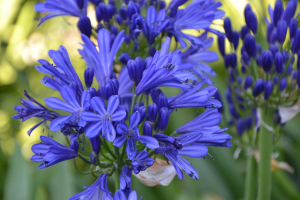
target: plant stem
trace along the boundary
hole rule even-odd
[[[120,170],[116,170],[114,173],[115,188],[115,192],[116,191],[120,189],[120,182],[119,178],[120,174]]]
[[[259,161],[258,186],[258,200],[268,200],[270,199],[271,187],[271,161],[272,145],[272,141],[273,133],[271,129],[273,128],[273,119],[274,111],[271,109],[261,108],[261,116],[262,122],[260,127],[259,140],[259,147],[260,157]]]
[[[253,156],[254,155],[248,155],[247,162],[246,174],[245,187],[245,200],[251,200],[255,199],[256,187],[256,177],[255,170],[256,162]]]

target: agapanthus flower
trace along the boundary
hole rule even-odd
[[[137,191],[133,190],[129,193],[128,198],[128,199],[127,198],[126,196],[122,191],[118,190],[115,194],[113,199],[111,196],[107,196],[103,199],[105,200],[134,200],[138,200],[137,193],[135,192]],[[142,199],[142,196],[141,198],[139,200],[143,200]]]
[[[42,162],[42,163],[39,167],[39,169],[43,169],[63,161],[75,158],[78,155],[76,151],[60,144],[48,137],[44,136],[40,136],[40,138],[43,143],[36,144],[31,147],[32,151],[36,154],[31,157],[31,161],[38,162]]]
[[[133,170],[135,174],[137,174],[141,171],[143,171],[147,169],[145,168],[152,166],[154,162],[154,159],[150,157],[148,157],[148,152],[144,150],[139,152],[138,152],[134,159],[131,161],[131,165]]]
[[[22,119],[22,122],[27,120],[33,117],[35,117],[43,119],[43,120],[34,126],[27,132],[29,136],[30,136],[33,130],[42,124],[48,121],[52,122],[52,121],[61,116],[59,114],[46,108],[34,99],[28,95],[26,91],[24,91],[24,95],[29,99],[20,99],[20,101],[23,106],[14,106],[14,110],[16,110],[17,114],[11,117],[14,119]]]
[[[119,102],[120,104],[119,97],[115,95],[109,98],[107,104],[107,108],[105,108],[105,103],[101,97],[93,97],[90,102],[90,108],[96,112],[97,113],[95,113],[91,111],[86,111],[82,112],[81,116],[83,120],[89,122],[94,122],[90,124],[89,124],[86,129],[86,136],[90,138],[97,136],[100,132],[102,129],[102,136],[106,138],[107,141],[113,142],[116,136],[116,131],[114,127],[113,122],[118,122],[124,119],[126,115],[126,111],[123,109],[119,108]]]
[[[99,200],[104,200],[111,195],[113,194],[110,192],[109,191],[107,183],[107,175],[104,173],[98,177],[98,178],[91,186],[87,187],[85,185],[86,190],[77,194],[74,195],[67,200],[79,200],[83,199],[92,200],[96,199]]]
[[[45,17],[39,18],[37,19],[42,21],[38,24],[40,25],[47,20],[54,17],[61,16],[72,16],[79,17],[80,19],[77,25],[81,32],[89,37],[90,37],[92,28],[90,20],[87,16],[87,12],[88,0],[81,0],[77,1],[71,0],[46,0],[46,2],[44,3],[39,3],[35,4],[35,10],[39,12],[50,12]]]
[[[126,150],[128,158],[131,160],[135,157],[137,152],[136,145],[136,141],[140,142],[147,147],[151,149],[156,149],[154,148],[158,147],[158,143],[156,139],[150,136],[142,135],[139,134],[139,130],[137,127],[140,121],[140,113],[138,112],[134,112],[129,118],[129,128],[126,123],[122,122],[121,123],[117,125],[117,132],[120,136],[115,139],[114,142],[114,146],[121,147],[127,139],[127,143]]]

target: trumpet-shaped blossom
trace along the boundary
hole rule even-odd
[[[59,114],[53,111],[51,111],[46,108],[38,102],[28,95],[26,91],[24,91],[24,95],[29,99],[20,99],[20,101],[23,106],[19,106],[19,105],[14,106],[14,110],[18,111],[17,112],[17,114],[11,117],[14,119],[22,119],[22,122],[33,117],[40,118],[44,120],[40,122],[34,126],[27,132],[29,136],[33,130],[45,122],[50,121],[50,122],[61,116]]]
[[[116,95],[109,97],[107,104],[107,108],[105,108],[105,103],[101,97],[93,97],[90,102],[90,108],[96,112],[88,111],[84,111],[81,115],[82,119],[88,122],[93,122],[87,126],[86,131],[86,136],[90,138],[97,136],[100,132],[102,129],[102,136],[106,138],[107,141],[113,142],[116,136],[116,131],[113,122],[118,122],[122,120],[126,117],[126,111],[123,109],[119,108],[119,102],[120,104],[119,97]]]
[[[70,122],[74,122],[78,120],[78,126],[84,127],[86,123],[80,116],[82,112],[89,109],[89,102],[91,98],[90,92],[86,91],[85,90],[82,94],[81,99],[80,101],[76,100],[79,99],[77,95],[75,90],[71,87],[69,86],[65,86],[60,90],[62,98],[66,101],[62,101],[61,99],[54,97],[49,97],[45,99],[45,103],[50,107],[54,109],[66,111],[73,114],[65,116],[64,116],[57,118],[51,122],[50,127],[51,131],[57,131],[64,127],[64,124]]]
[[[135,174],[137,174],[141,171],[143,171],[147,169],[145,168],[152,166],[154,162],[154,159],[150,157],[148,157],[148,152],[143,150],[143,151],[138,152],[135,158],[131,161],[131,165],[133,170]]]
[[[110,195],[112,195],[111,191],[110,193],[109,191],[107,183],[107,175],[104,173],[98,177],[98,178],[91,186],[87,187],[85,185],[86,190],[77,194],[74,195],[67,200],[80,200],[84,199],[89,200],[96,200],[94,199],[100,200],[104,200],[110,197]]]
[[[136,145],[136,141],[140,142],[147,147],[151,149],[154,149],[158,147],[158,143],[156,139],[150,136],[142,135],[139,134],[139,130],[137,127],[140,121],[140,113],[137,111],[132,114],[129,118],[129,128],[126,123],[122,122],[121,123],[117,125],[117,132],[120,136],[115,139],[114,142],[114,146],[121,147],[127,139],[127,143],[126,150],[128,158],[131,160],[135,158],[137,152]]]
[[[78,155],[76,151],[60,144],[48,137],[44,136],[40,136],[40,138],[43,143],[36,144],[31,147],[32,151],[36,154],[31,157],[31,161],[38,162],[42,162],[42,163],[39,167],[39,169],[43,169],[63,161],[75,158]]]

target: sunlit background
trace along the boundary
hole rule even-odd
[[[38,59],[46,59],[50,61],[47,51],[51,49],[58,49],[60,45],[64,45],[68,51],[73,65],[82,79],[85,66],[77,50],[80,46],[80,34],[76,27],[77,19],[72,17],[56,17],[37,27],[38,23],[35,19],[40,15],[32,9],[37,0],[0,0],[0,131],[0,199],[9,200],[64,200],[81,191],[84,185],[89,185],[94,182],[94,177],[77,173],[71,161],[61,163],[47,169],[38,170],[38,164],[29,160],[32,155],[31,146],[39,141],[40,134],[48,134],[41,126],[35,130],[30,137],[26,134],[28,130],[37,123],[34,118],[23,123],[19,120],[14,120],[10,117],[15,114],[13,106],[19,104],[19,98],[24,98],[23,91],[25,90],[39,101],[49,96],[57,96],[57,93],[39,83],[43,76],[34,69]],[[245,152],[236,159],[232,155],[237,151],[235,146],[228,149],[212,147],[208,151],[213,155],[214,159],[194,159],[193,163],[199,174],[199,181],[194,180],[187,176],[181,181],[176,177],[168,187],[158,186],[151,188],[142,185],[133,177],[133,188],[137,190],[139,196],[143,195],[145,200],[164,200],[168,199],[185,200],[203,200],[242,199],[244,191],[245,159]],[[277,161],[284,161],[295,170],[293,174],[280,169],[274,171],[272,175],[272,199],[276,200],[293,199],[300,199],[300,135],[299,126],[300,116],[287,123],[283,131],[284,135],[279,144],[274,150]],[[268,4],[274,5],[275,0],[255,0],[251,1],[239,0],[223,0],[223,9],[232,20],[233,29],[240,29],[244,23],[243,10],[246,4],[250,2],[258,17],[259,26],[258,41],[263,43],[267,42],[262,38],[265,28],[264,17],[267,13]],[[212,64],[218,75],[213,81],[222,93],[225,89],[225,68],[221,61]],[[183,124],[197,114],[192,110],[185,110],[178,114],[185,117],[184,121],[179,115],[172,116],[168,130],[174,130],[174,124]],[[216,21],[215,26],[222,30],[222,21]],[[222,126],[226,128],[226,124],[224,119]],[[217,51],[216,43],[212,49]],[[89,15],[94,16],[91,8]],[[226,112],[225,117],[230,115]],[[109,180],[110,185],[113,180]]]

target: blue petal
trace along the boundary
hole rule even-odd
[[[184,146],[182,149],[178,150],[178,152],[180,155],[196,158],[200,158],[206,156],[208,152],[208,148],[206,146],[198,144],[192,144],[188,146]]]
[[[106,113],[105,104],[105,103],[101,97],[93,97],[90,102],[90,106],[93,110],[102,115],[104,115]]]
[[[100,121],[102,118],[102,116],[98,114],[94,113],[90,111],[85,111],[81,113],[81,118],[85,121],[89,122],[93,122]]]
[[[60,92],[63,99],[68,103],[74,108],[80,109],[80,105],[78,104],[76,92],[75,93],[74,89],[69,86],[64,86],[61,90]]]
[[[115,193],[114,200],[126,200],[127,199],[124,193],[120,190],[119,190]]]
[[[113,145],[117,147],[121,147],[124,143],[126,140],[126,136],[119,136],[121,137],[116,137],[114,141]]]
[[[71,116],[62,116],[64,117],[60,117],[55,119],[51,122],[49,128],[50,126],[50,130],[56,132],[54,131],[59,131],[61,127],[61,125],[63,125],[66,120],[67,122],[67,119]]]
[[[127,157],[131,160],[135,158],[137,150],[136,148],[136,144],[134,139],[130,138],[128,138],[127,141],[126,152],[127,150]]]
[[[150,136],[140,135],[138,141],[139,141],[145,145],[147,147],[151,149],[154,149],[159,147],[159,145],[157,139],[153,138],[155,137]]]
[[[123,120],[126,116],[126,111],[122,109],[117,110],[113,115],[112,113],[112,121],[117,122]]]
[[[75,109],[70,105],[58,98],[54,97],[49,97],[44,100],[47,105],[48,106],[53,109],[62,110],[72,113],[73,112],[77,110]]]
[[[127,133],[128,127],[126,123],[122,122],[121,123],[117,125],[117,133],[121,135],[122,135]]]
[[[128,198],[128,200],[138,200],[137,194],[135,190],[132,190],[129,195]]]
[[[93,138],[97,136],[100,132],[102,128],[102,122],[100,121],[101,122],[94,123],[90,125],[86,128],[86,136],[89,138]]]
[[[138,125],[140,121],[140,113],[137,111],[132,114],[131,115],[129,119],[129,127],[132,129]]]
[[[119,106],[120,100],[119,102],[119,97],[116,95],[111,96],[108,100],[107,105],[107,111],[109,114],[113,114],[117,109]]]
[[[110,122],[108,122],[108,124],[109,132],[105,134],[105,137],[107,141],[112,142],[113,142],[116,136],[116,131],[112,123]]]

